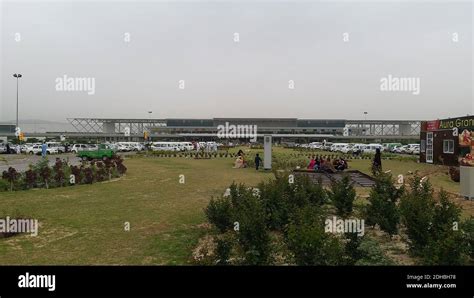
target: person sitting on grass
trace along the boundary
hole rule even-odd
[[[240,155],[235,161],[234,167],[232,168],[244,168],[244,161],[242,157]]]
[[[314,169],[315,171],[319,171],[321,166],[321,161],[319,157],[317,157],[315,161]]]
[[[310,170],[314,169],[315,164],[316,162],[314,156],[313,156],[310,161],[309,165],[308,165],[307,169],[311,169]]]
[[[343,158],[341,158],[337,160],[335,165],[335,169],[338,171],[342,171],[346,169],[347,168],[347,164]]]

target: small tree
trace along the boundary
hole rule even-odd
[[[368,225],[373,225],[378,224],[382,230],[391,235],[397,234],[398,229],[399,217],[399,211],[397,206],[397,202],[402,195],[404,190],[403,188],[397,189],[393,183],[392,177],[391,175],[380,173],[376,178],[376,183],[372,189],[368,200],[369,202],[365,210],[366,216],[366,221]]]
[[[238,202],[238,204],[233,204],[234,209],[233,214],[235,219],[234,223],[238,223],[237,238],[238,242],[244,253],[245,264],[250,265],[264,265],[270,262],[271,251],[270,238],[267,227],[266,220],[266,211],[263,203],[258,196],[254,195],[251,189],[247,189],[242,186],[238,188],[238,198],[232,198],[232,202]],[[231,191],[231,196],[236,193]]]
[[[6,180],[10,183],[10,191],[13,191],[14,184],[17,182],[20,177],[20,175],[16,170],[15,168],[11,167],[9,167],[8,170],[2,172],[2,178]]]
[[[331,190],[329,196],[333,204],[337,210],[337,214],[344,217],[348,215],[352,212],[353,208],[353,202],[356,197],[356,192],[354,188],[348,175],[344,175],[340,181],[333,182],[331,186]]]
[[[45,166],[45,167],[40,168],[39,173],[39,175],[44,183],[46,188],[48,189],[49,187],[49,182],[51,175],[51,170],[49,166]]]
[[[232,205],[229,198],[225,197],[215,199],[212,198],[205,210],[205,214],[209,222],[213,224],[221,233],[223,233],[228,230],[232,229],[233,224],[232,217]]]
[[[344,246],[339,239],[330,233],[326,233],[324,229],[324,223],[323,218],[316,206],[307,206],[295,212],[286,234],[286,242],[292,254],[297,265],[343,265],[347,264],[347,258],[345,254]]]
[[[432,198],[433,192],[428,181],[421,183],[421,179],[417,176],[411,181],[410,190],[400,199],[400,209],[403,223],[405,224],[410,243],[410,250],[415,255],[420,255],[424,247],[428,245],[429,243],[432,232],[432,225],[434,214],[434,202]]]
[[[26,185],[28,188],[32,188],[35,187],[37,178],[37,175],[35,171],[31,169],[30,169],[25,172],[25,181]]]

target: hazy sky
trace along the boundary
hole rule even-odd
[[[150,109],[154,118],[271,117],[328,118],[364,119],[363,112],[368,111],[368,119],[430,119],[473,114],[473,42],[472,35],[473,3],[441,1],[434,2],[360,1],[178,1],[115,2],[111,1],[2,1],[1,10],[0,120],[15,120],[16,81],[11,75],[20,71],[20,118],[64,121],[69,117],[147,118]],[[420,78],[420,94],[380,90],[380,79],[388,76]],[[89,95],[85,91],[63,92],[56,90],[56,78],[71,77],[95,78],[95,94]],[[185,89],[179,89],[179,80],[185,80]],[[234,42],[234,33],[239,33],[240,42]],[[294,81],[294,89],[288,89],[290,79]],[[343,41],[344,33],[348,33],[349,42]],[[125,41],[126,33],[130,34],[130,42]],[[455,32],[459,42],[453,42]]]

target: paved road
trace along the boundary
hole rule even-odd
[[[18,172],[22,172],[28,170],[30,164],[36,164],[42,157],[39,155],[33,155],[21,154],[19,155],[15,154],[0,154],[0,178],[3,171],[8,169],[10,166],[15,168]],[[72,153],[67,153],[63,154],[46,155],[49,161],[49,165],[52,166],[54,165],[56,158],[64,159],[68,160],[70,165],[76,165],[80,164],[80,159],[76,157],[76,154]],[[119,155],[124,156],[136,154],[135,152],[120,152]]]
[[[0,157],[0,173],[8,169],[8,167],[12,166],[18,171],[23,171],[27,170],[30,164],[35,164],[43,157],[36,155],[29,155],[23,154],[19,155],[13,154],[2,154]],[[67,154],[62,154],[48,155],[47,157],[49,161],[50,166],[54,165],[56,158],[66,159],[70,162],[68,163],[74,165],[80,164],[80,159],[76,157],[74,153],[65,153]]]

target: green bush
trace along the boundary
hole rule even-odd
[[[216,263],[220,265],[225,265],[229,263],[230,255],[231,257],[231,252],[235,242],[235,240],[232,234],[228,232],[229,233],[222,234],[220,238],[219,236],[216,241],[217,245],[216,246]]]
[[[238,242],[244,252],[244,263],[247,265],[264,265],[270,263],[271,250],[270,239],[266,222],[266,214],[265,207],[261,200],[251,190],[239,188],[238,197],[231,200],[239,203],[233,206],[235,207],[234,212],[235,220],[239,226],[237,233]]]
[[[339,216],[345,217],[351,213],[353,209],[353,202],[356,197],[356,192],[354,188],[348,175],[344,175],[340,181],[333,182],[331,186],[331,190],[329,194],[330,199],[332,203],[335,207]]]
[[[433,191],[428,181],[421,183],[421,179],[417,176],[415,176],[410,185],[411,189],[401,198],[399,207],[402,217],[402,221],[406,227],[411,251],[414,255],[421,255],[424,247],[428,245],[431,237],[431,223],[433,222],[434,212],[434,208]]]
[[[376,177],[376,184],[372,189],[368,200],[369,202],[365,211],[366,219],[366,223],[373,226],[377,223],[381,229],[391,235],[398,233],[398,225],[400,216],[397,203],[404,191],[404,188],[397,189],[393,183],[392,176],[382,173]]]
[[[345,265],[347,262],[343,244],[337,237],[330,233],[326,233],[324,229],[324,221],[319,208],[312,206],[307,206],[295,212],[292,218],[286,234],[286,243],[293,256],[294,260],[297,265]]]
[[[471,254],[469,240],[463,233],[462,229],[454,229],[458,225],[462,227],[466,225],[460,224],[460,208],[450,201],[446,192],[442,191],[438,194],[439,203],[436,203],[433,197],[433,191],[430,185],[427,181],[420,184],[420,179],[416,176],[412,183],[411,188],[407,195],[403,196],[400,203],[400,208],[410,242],[410,250],[412,254],[419,257],[420,263],[427,265],[457,265],[466,264],[469,256]]]
[[[210,223],[211,223],[222,233],[229,230],[233,227],[232,214],[232,205],[229,198],[224,197],[216,199],[212,198],[205,210],[205,214]]]
[[[368,265],[373,266],[390,265],[394,265],[394,262],[385,255],[381,249],[378,242],[366,236],[362,238],[357,250],[359,254],[359,259],[355,263],[355,265]]]
[[[4,191],[8,191],[10,187],[10,183],[7,181],[3,179],[0,179],[0,192]]]

